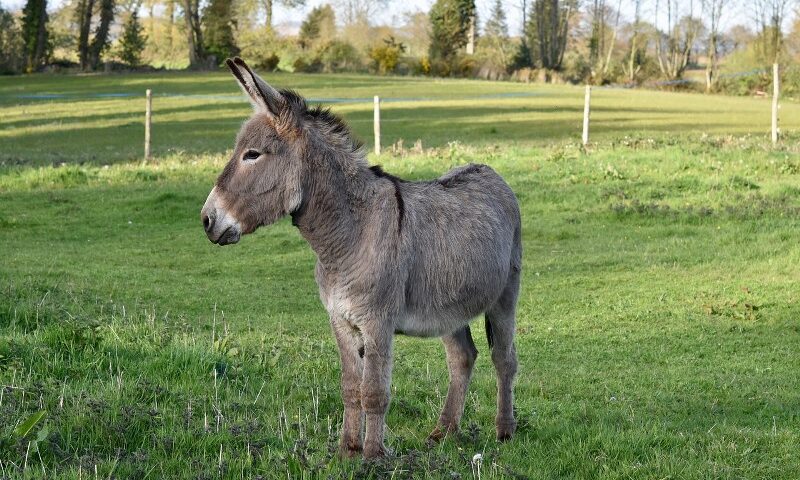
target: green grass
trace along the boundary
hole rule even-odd
[[[144,91],[150,87],[154,91],[153,152],[157,155],[222,153],[233,145],[233,134],[250,111],[230,73],[180,73],[92,76],[67,76],[0,77],[0,164],[52,165],[64,162],[112,163],[140,158],[143,150]],[[382,135],[385,146],[402,139],[408,147],[419,138],[425,147],[441,147],[454,140],[482,145],[505,144],[539,145],[542,141],[578,140],[581,134],[584,93],[582,87],[497,82],[391,77],[380,78],[357,75],[316,75],[270,74],[265,77],[277,86],[292,88],[312,99],[351,100],[335,105],[335,111],[345,117],[357,135],[368,142],[372,137],[372,96],[379,95],[387,100],[382,108]],[[646,135],[668,136],[692,134],[766,136],[770,130],[770,100],[746,98],[607,88],[596,88],[593,94],[592,139],[604,141]],[[781,129],[794,138],[800,129],[800,104],[784,101],[781,110]],[[129,97],[106,97],[121,94]],[[48,100],[47,95],[61,96]]]
[[[443,99],[406,105],[404,125],[386,123],[395,136],[442,147],[421,153],[371,158],[405,178],[430,178],[455,165],[472,161],[492,164],[511,184],[522,203],[525,254],[518,322],[519,374],[515,400],[521,427],[513,441],[499,445],[493,440],[494,376],[480,321],[473,328],[480,353],[460,434],[429,450],[423,441],[436,421],[448,385],[443,350],[438,341],[398,337],[387,440],[398,456],[377,464],[337,460],[333,454],[341,411],[336,348],[313,278],[314,255],[287,220],[263,229],[232,247],[211,246],[202,233],[198,213],[248,107],[235,100],[235,87],[225,75],[142,76],[0,78],[3,105],[0,188],[0,477],[43,478],[108,478],[262,478],[478,477],[470,458],[483,452],[482,478],[795,478],[800,468],[800,272],[800,157],[795,132],[800,121],[796,105],[785,104],[782,115],[791,137],[780,149],[770,149],[755,113],[768,105],[760,100],[612,90],[596,91],[596,147],[585,153],[572,141],[579,133],[580,89],[477,82],[358,77],[276,76],[276,81],[317,97],[420,96]],[[165,97],[175,112],[159,114],[158,131],[173,133],[174,146],[157,134],[157,160],[146,166],[136,161],[142,128],[133,115],[142,99],[33,101],[9,99],[10,92],[115,92],[157,82],[156,91],[231,96],[227,101]],[[369,104],[343,104],[336,106],[368,140]],[[548,91],[547,96],[473,101],[447,98],[515,90]],[[664,107],[717,111],[710,119],[660,111]],[[383,116],[390,119],[399,103],[389,103]]]

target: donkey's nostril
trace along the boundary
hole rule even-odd
[[[209,216],[205,214],[204,214],[202,218],[204,229],[207,233],[210,230],[211,226],[211,221]]]

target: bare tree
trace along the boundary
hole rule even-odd
[[[720,23],[724,12],[732,6],[733,0],[701,0],[702,11],[707,22],[709,31],[708,33],[706,49],[707,54],[706,71],[706,93],[711,92],[718,80],[718,57],[720,30]]]
[[[608,7],[605,0],[593,0],[590,11],[592,22],[589,50],[590,50],[591,74],[592,83],[602,84],[605,79],[609,69],[613,52],[615,48],[620,18],[622,0],[618,0],[615,12]],[[611,27],[610,17],[616,17]]]
[[[338,8],[337,10],[345,25],[351,25],[359,23],[370,24],[373,16],[382,9],[387,7],[391,0],[336,0],[335,3]]]
[[[630,40],[630,50],[627,61],[623,68],[628,79],[629,83],[634,83],[641,68],[641,58],[644,54],[645,49],[642,44],[642,35],[641,28],[642,24],[641,17],[641,12],[643,4],[643,0],[633,0],[634,14],[634,19],[632,25],[632,32]]]
[[[665,32],[657,32],[655,43],[656,54],[659,67],[663,75],[669,80],[676,80],[681,78],[689,63],[692,48],[703,24],[694,17],[694,1],[690,0],[688,11],[680,8],[683,2],[676,0],[655,1],[655,24],[658,29],[658,17],[662,9],[666,9],[667,23]]]
[[[759,27],[758,37],[758,45],[765,60],[771,63],[779,63],[783,46],[783,25],[787,12],[793,4],[797,3],[796,0],[752,0],[752,7],[754,11],[755,19]]]

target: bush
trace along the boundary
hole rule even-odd
[[[11,14],[0,8],[0,74],[7,74],[18,73],[22,69],[24,62],[24,47],[19,27]]]
[[[297,56],[294,53],[296,49],[293,42],[282,39],[263,31],[246,30],[237,38],[237,42],[241,47],[241,56],[257,68],[269,71],[282,70],[293,71],[291,66]]]
[[[374,69],[381,74],[385,74],[394,72],[398,64],[401,54],[405,51],[405,47],[402,43],[398,43],[393,36],[384,40],[382,45],[374,47],[369,51],[369,56],[373,61]]]
[[[269,72],[276,71],[280,62],[280,58],[277,54],[273,53],[265,58],[261,59],[255,64],[257,68]]]
[[[361,69],[362,61],[361,56],[353,45],[345,41],[339,40],[334,40],[327,43],[316,52],[317,61],[321,64],[322,71],[330,73],[348,71],[357,71]]]

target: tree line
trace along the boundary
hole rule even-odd
[[[467,76],[500,79],[636,84],[659,81],[666,85],[680,85],[689,71],[700,72],[704,90],[759,88],[759,77],[730,82],[722,70],[734,68],[757,71],[775,62],[787,62],[800,59],[800,25],[795,14],[793,25],[789,21],[799,0],[517,0],[511,11],[499,0],[483,0],[487,18],[479,18],[476,0],[436,0],[429,12],[408,13],[395,25],[381,25],[373,19],[394,0],[339,0],[311,9],[296,32],[273,26],[274,1],[290,9],[304,6],[305,0],[71,0],[56,10],[48,10],[48,0],[27,0],[21,12],[0,11],[0,70],[7,72],[31,72],[54,67],[91,72],[100,69],[157,67],[204,69],[216,68],[225,57],[242,54],[261,68],[308,72],[369,71],[380,73]],[[521,23],[521,34],[509,35],[508,18]]]

